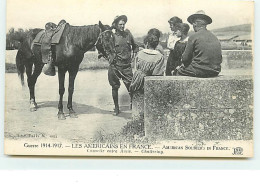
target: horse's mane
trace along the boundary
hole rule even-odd
[[[68,34],[69,42],[74,45],[76,45],[82,48],[83,48],[87,45],[85,44],[93,43],[93,45],[96,41],[98,37],[100,32],[99,30],[99,26],[97,25],[89,25],[87,26],[70,26],[70,30]]]

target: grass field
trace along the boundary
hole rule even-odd
[[[105,69],[107,69],[109,65],[107,61],[104,58],[98,59],[98,54],[95,52],[86,52],[82,62],[80,65],[80,71],[85,70]],[[7,50],[6,53],[6,57],[5,64],[6,62],[6,67],[5,71],[8,73],[16,73],[16,64],[15,59],[17,51],[18,50]]]
[[[251,68],[253,59],[252,51],[250,50],[224,50],[222,51],[223,57],[223,67],[228,67],[229,69],[238,68]],[[109,65],[107,61],[104,58],[98,59],[98,55],[97,52],[86,52],[82,62],[80,65],[80,71],[88,70],[107,69]],[[5,60],[6,66],[6,73],[16,73],[15,57],[16,57],[17,50],[7,50],[6,53],[6,62]]]

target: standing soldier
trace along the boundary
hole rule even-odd
[[[132,101],[132,96],[129,90],[129,87],[131,83],[133,75],[132,71],[131,64],[132,59],[138,51],[138,47],[135,43],[133,37],[129,31],[125,31],[125,25],[127,21],[127,17],[124,15],[120,15],[122,16],[116,16],[112,24],[112,27],[115,28],[114,40],[115,42],[115,48],[116,56],[114,60],[110,65],[108,71],[108,77],[109,83],[112,87],[112,95],[115,107],[113,115],[118,115],[119,113],[118,94],[118,90],[120,86],[120,81],[118,80],[122,79],[129,93],[131,100],[130,107],[131,109]],[[131,58],[132,50],[133,51],[133,55]]]

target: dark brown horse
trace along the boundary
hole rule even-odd
[[[68,71],[69,75],[68,100],[67,108],[68,108],[70,117],[76,118],[77,116],[72,106],[72,98],[74,90],[74,82],[79,69],[79,66],[83,59],[84,53],[95,46],[102,55],[106,58],[110,57],[105,51],[104,47],[106,44],[107,37],[110,37],[112,33],[108,25],[103,25],[100,21],[98,25],[80,26],[71,26],[67,24],[60,40],[60,43],[52,47],[52,51],[54,60],[54,64],[58,67],[59,91],[60,98],[58,105],[58,118],[62,120],[66,118],[63,112],[63,96],[65,91],[64,82],[66,72]],[[42,29],[32,29],[21,41],[21,46],[17,53],[16,59],[16,63],[18,74],[21,79],[22,84],[24,84],[24,78],[23,74],[26,70],[27,77],[27,81],[30,92],[30,111],[37,111],[37,104],[35,100],[35,85],[38,77],[41,73],[43,66],[41,52],[41,47],[36,45],[32,45],[32,42],[35,37]]]

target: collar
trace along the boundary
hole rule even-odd
[[[207,30],[208,29],[204,27],[200,27],[202,28],[198,28],[200,29],[196,32],[203,31]]]
[[[182,40],[179,40],[180,43],[184,43],[187,42],[189,37],[187,36],[184,40],[180,41]]]
[[[142,51],[145,53],[153,55],[155,55],[159,54],[159,51],[151,49],[143,49]]]
[[[121,32],[119,31],[115,31],[115,34],[119,36],[123,36],[127,33],[125,31]]]

